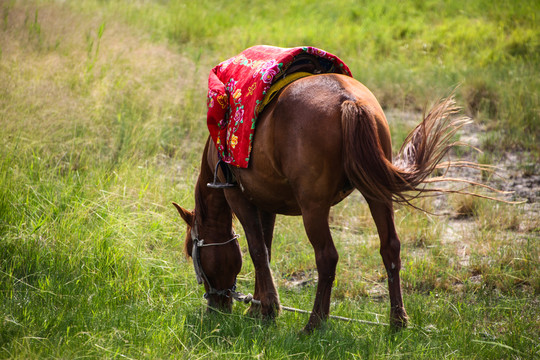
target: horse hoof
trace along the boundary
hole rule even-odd
[[[253,317],[260,317],[261,315],[261,306],[257,304],[257,305],[252,303],[248,309],[247,312],[248,316]]]
[[[279,313],[280,309],[280,305],[278,304],[273,304],[269,306],[261,309],[261,315],[266,319],[275,319]]]
[[[279,313],[280,308],[279,304],[274,304],[269,306],[263,307],[260,305],[251,304],[247,312],[248,316],[266,319],[275,319],[276,317]]]
[[[399,330],[407,327],[408,323],[408,317],[406,312],[404,308],[402,307],[398,307],[400,308],[392,308],[390,316],[390,324],[393,329]]]
[[[312,314],[306,325],[303,329],[303,333],[307,334],[311,334],[316,329],[320,328],[324,321],[322,318],[316,315]]]
[[[301,330],[300,334],[303,335],[311,335],[313,332],[315,328],[315,327],[311,325],[309,323]]]

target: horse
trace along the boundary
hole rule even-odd
[[[273,233],[277,214],[301,216],[307,236],[314,250],[318,279],[314,305],[304,331],[311,332],[329,317],[331,292],[339,256],[334,245],[329,226],[329,209],[344,199],[356,189],[365,197],[375,223],[380,241],[380,253],[387,273],[390,303],[390,324],[396,328],[407,327],[408,317],[403,301],[400,277],[400,242],[394,220],[393,203],[405,203],[429,190],[424,185],[429,175],[440,166],[443,157],[456,143],[452,142],[453,134],[468,120],[454,115],[458,109],[452,97],[440,100],[406,139],[397,157],[392,161],[392,147],[389,127],[382,107],[369,89],[354,78],[338,74],[318,74],[297,80],[286,86],[259,115],[248,169],[230,167],[238,186],[218,189],[207,187],[214,177],[214,168],[222,181],[226,177],[217,167],[219,156],[210,136],[206,142],[195,190],[195,207],[192,211],[173,203],[187,225],[185,251],[188,257],[192,257],[199,282],[204,282],[208,307],[231,312],[237,277],[242,265],[242,254],[233,226],[233,217],[237,218],[245,232],[249,253],[255,267],[255,286],[253,296],[258,302],[251,304],[249,313],[273,319],[280,312],[280,301],[270,268]]]

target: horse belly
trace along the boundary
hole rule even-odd
[[[297,201],[294,193],[287,179],[265,166],[264,171],[257,166],[257,156],[253,156],[251,165],[249,169],[237,169],[235,172],[240,189],[246,198],[260,209],[272,213],[287,215],[301,215],[300,207]],[[269,161],[263,161],[263,163],[269,164]]]

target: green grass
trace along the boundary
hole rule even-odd
[[[384,107],[422,109],[436,97],[445,96],[458,85],[457,95],[468,113],[493,130],[501,133],[502,141],[496,145],[499,150],[524,148],[538,153],[538,138],[540,126],[538,90],[540,85],[537,69],[540,63],[540,29],[537,19],[540,7],[536,1],[435,1],[379,2],[341,0],[328,7],[314,1],[273,2],[255,0],[227,2],[207,1],[201,3],[173,1],[162,4],[150,2],[88,1],[73,6],[91,13],[116,13],[127,22],[146,29],[153,38],[167,41],[206,69],[254,44],[270,44],[282,46],[314,45],[339,55],[350,67],[354,75],[374,91]]]
[[[340,55],[392,113],[412,113],[458,85],[459,102],[486,127],[484,162],[492,162],[501,150],[518,149],[525,152],[518,168],[525,177],[537,173],[539,119],[538,114],[538,5],[534,2],[453,2],[367,3],[344,1],[326,10],[311,2],[250,2],[237,6],[231,2],[25,1],[8,1],[0,4],[0,299],[0,358],[24,359],[43,358],[312,358],[536,358],[540,356],[539,306],[539,222],[527,205],[513,206],[459,197],[441,200],[451,212],[466,208],[464,218],[434,217],[402,206],[396,210],[396,221],[402,241],[404,299],[413,326],[396,334],[383,327],[330,321],[310,336],[298,334],[308,317],[285,312],[271,324],[246,316],[244,305],[236,304],[232,314],[204,314],[203,290],[196,282],[190,261],[183,257],[184,228],[170,201],[193,207],[193,190],[205,137],[206,73],[216,63],[257,42],[286,46],[309,43]],[[389,310],[385,273],[379,253],[376,231],[365,202],[357,192],[331,211],[332,230],[340,256],[331,309],[333,314],[387,323]],[[279,217],[274,240],[272,269],[284,305],[310,310],[314,298],[316,271],[313,253],[299,218]],[[245,262],[239,278],[240,291],[253,292],[254,270],[242,237]],[[392,115],[393,140],[399,144],[410,128],[409,121]],[[420,205],[432,211],[436,205],[425,200]]]

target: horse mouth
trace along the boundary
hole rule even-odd
[[[231,297],[218,295],[209,295],[207,301],[207,310],[209,313],[216,312],[225,312],[229,313],[232,312],[232,306],[233,302]]]

